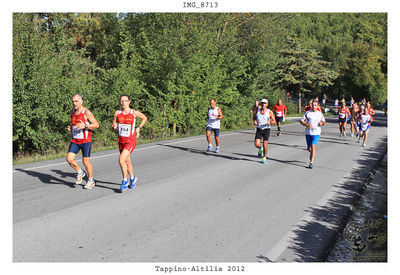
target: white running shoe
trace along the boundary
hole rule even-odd
[[[89,179],[87,182],[87,184],[83,187],[86,189],[92,189],[95,185],[95,183],[93,179]]]
[[[343,136],[346,136],[346,133],[344,131]]]
[[[211,152],[211,151],[213,147],[209,145],[207,149],[207,152]]]
[[[351,133],[351,137],[355,136],[353,135],[355,134]]]
[[[359,143],[361,143],[361,139],[359,137],[358,142]]]
[[[364,143],[363,142],[362,147],[366,147],[366,144]]]
[[[86,175],[84,171],[83,170],[81,174],[78,173],[76,176],[76,180],[75,183],[76,185],[80,185],[81,184],[84,177]]]

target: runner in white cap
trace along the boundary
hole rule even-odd
[[[263,164],[267,163],[267,158],[266,158],[268,150],[268,141],[270,134],[271,123],[272,124],[276,123],[274,114],[271,110],[267,109],[268,103],[268,99],[262,99],[260,102],[260,108],[254,115],[253,119],[254,123],[257,127],[254,144],[259,150],[258,155],[259,157],[263,157],[262,162]],[[263,139],[263,143],[261,146],[261,139]]]

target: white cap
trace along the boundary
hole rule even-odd
[[[268,100],[267,99],[263,99],[259,102],[262,103],[268,103]]]

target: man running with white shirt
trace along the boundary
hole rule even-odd
[[[318,103],[314,101],[312,104],[312,110],[306,112],[301,119],[300,123],[306,127],[305,132],[307,145],[307,149],[310,153],[310,162],[308,168],[313,169],[313,164],[315,159],[316,151],[316,146],[318,142],[321,132],[321,128],[326,122],[322,112],[318,111]]]
[[[274,114],[271,110],[267,109],[268,103],[268,99],[262,99],[260,102],[260,108],[254,115],[253,119],[254,123],[257,127],[254,144],[259,150],[258,155],[259,157],[263,157],[261,162],[264,164],[267,163],[267,158],[266,158],[268,150],[268,141],[270,134],[271,123],[272,124],[276,123]],[[263,139],[263,144],[261,147],[261,139]]]
[[[220,120],[224,117],[220,108],[216,106],[216,100],[211,98],[210,102],[210,106],[208,109],[206,121],[207,121],[206,132],[206,136],[208,144],[207,152],[211,152],[212,148],[211,136],[211,132],[213,131],[216,145],[216,148],[215,153],[219,153],[219,146],[220,142],[219,138],[220,126]]]

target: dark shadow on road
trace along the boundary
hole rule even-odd
[[[304,167],[306,166],[298,164],[296,163],[303,163],[305,162],[294,160],[280,160],[273,158],[271,158],[267,156],[267,159],[273,161],[279,162],[284,164],[297,166]],[[255,158],[260,159],[259,157],[254,154],[254,155],[245,154],[237,153],[233,153],[233,154],[242,156]]]
[[[36,172],[37,171],[26,170],[18,168],[14,170],[26,173],[29,176],[38,178],[42,183],[49,184],[62,184],[68,186],[75,189],[76,185],[71,181],[66,181],[48,174]],[[61,177],[63,178],[70,177],[75,178],[75,174],[71,173],[66,173]]]
[[[351,176],[345,177],[343,182],[335,184],[336,192],[326,205],[322,206],[315,206],[305,210],[312,219],[303,220],[294,228],[293,232],[295,236],[289,240],[291,244],[289,248],[295,256],[296,260],[284,258],[285,254],[283,252],[281,261],[310,262],[322,262],[326,260],[335,243],[336,238],[339,234],[343,234],[343,228],[350,213],[350,206],[354,200],[360,196],[365,188],[365,184],[376,166],[378,165],[387,151],[387,138],[385,137],[375,143],[376,146],[368,148],[363,152],[361,157],[358,161],[359,166],[351,171]],[[340,226],[338,231],[333,225]]]
[[[203,150],[185,147],[177,146],[176,145],[162,144],[158,143],[157,145],[164,146],[176,149],[182,150],[187,152],[192,153],[208,156],[214,157],[227,159],[232,160],[240,160],[244,161],[257,162],[257,161],[245,158],[237,158],[232,156],[226,155],[219,153],[211,152],[207,152]]]
[[[83,185],[75,185],[75,179],[76,173],[65,172],[60,170],[51,170],[51,171],[56,173],[61,177],[57,177],[47,174],[34,171],[17,168],[15,170],[26,173],[27,175],[38,178],[42,183],[47,184],[62,184],[72,188],[76,188],[80,187],[83,188]],[[117,184],[115,183],[100,181],[95,179],[95,184],[96,182],[95,188],[101,188],[110,189],[116,192],[119,192],[119,187],[118,189],[112,188],[104,185],[100,185],[97,183],[101,183],[115,185]],[[67,181],[62,179],[67,179],[69,178],[71,179]]]

